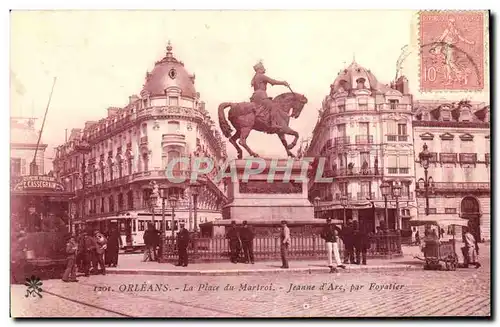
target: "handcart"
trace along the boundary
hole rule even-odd
[[[454,220],[447,225],[453,226],[453,238],[447,241],[440,241],[436,234],[430,233],[423,238],[424,246],[421,248],[424,255],[424,259],[416,256],[414,258],[425,261],[424,270],[443,270],[452,271],[456,270],[459,265],[458,257],[455,249],[456,245],[455,234],[455,226],[468,226],[466,221],[463,222]],[[410,226],[435,226],[444,225],[445,221],[439,221],[441,222],[426,220],[417,220],[415,221],[410,221]]]

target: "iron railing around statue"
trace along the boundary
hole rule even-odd
[[[188,248],[188,252],[189,262],[215,262],[228,261],[230,256],[229,240],[222,236],[214,237],[206,237],[192,236]],[[291,260],[321,260],[326,259],[325,242],[319,235],[292,235],[291,240],[291,244],[288,249],[288,258]],[[385,234],[369,234],[367,241],[367,256],[371,258],[388,258],[402,256],[401,243],[401,235],[390,231]],[[253,242],[253,249],[255,261],[280,261],[280,238],[272,236],[256,236]],[[178,259],[177,242],[170,237],[167,237],[163,248],[164,252],[161,262],[176,262]],[[345,250],[342,240],[340,242],[341,256],[343,257]]]

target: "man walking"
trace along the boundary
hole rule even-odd
[[[282,264],[281,268],[286,269],[290,268],[289,267],[287,256],[288,249],[290,245],[291,242],[290,231],[285,220],[281,221],[281,230],[280,237],[281,243],[280,250],[281,254]]]
[[[226,237],[229,241],[230,257],[231,262],[236,264],[238,262],[238,258],[240,250],[240,238],[239,233],[236,227],[236,222],[232,220],[229,230],[226,235]]]
[[[340,256],[338,244],[338,234],[333,224],[331,224],[331,219],[328,217],[326,226],[322,229],[321,236],[325,241],[328,260],[328,265],[330,269],[330,273],[333,273],[337,271],[337,266],[345,269],[345,265],[343,265],[340,259]],[[335,265],[333,262],[332,253],[335,260]]]
[[[63,282],[79,282],[76,278],[76,257],[78,246],[74,236],[70,235],[69,239],[66,245],[67,261],[67,265],[62,277]]]
[[[188,266],[188,256],[187,249],[189,244],[190,238],[189,233],[187,229],[185,229],[185,224],[181,222],[180,225],[180,230],[177,235],[178,257],[178,262],[177,266],[181,266],[186,267]]]
[[[481,265],[477,261],[477,246],[476,241],[474,237],[470,232],[469,228],[467,227],[463,227],[463,231],[464,233],[463,238],[465,245],[463,252],[464,256],[464,268],[468,268],[470,264],[475,265],[476,269],[480,267]]]
[[[241,238],[244,256],[245,263],[249,263],[254,264],[254,260],[253,245],[254,234],[252,230],[248,227],[247,220],[243,221],[243,227],[240,232],[240,236]]]
[[[118,256],[120,247],[122,247],[122,241],[116,226],[112,226],[108,236],[107,250],[106,252],[107,260],[109,260],[109,266],[112,267],[116,267],[118,262]]]
[[[147,230],[144,233],[143,238],[145,246],[145,250],[143,260],[144,262],[151,261],[155,261],[155,253],[154,249],[155,245],[155,234],[153,225],[149,222]]]
[[[367,257],[368,240],[368,236],[363,227],[365,226],[360,226],[359,222],[354,220],[353,225],[353,243],[355,248],[356,258],[355,264],[359,264],[366,265]]]
[[[98,231],[100,230],[95,230],[94,233],[94,238],[96,246],[95,247],[95,253],[93,265],[94,267],[94,273],[99,273],[99,271],[98,267],[100,266],[101,269],[100,272],[103,276],[104,275],[106,274],[104,262],[104,253],[107,247],[107,241],[103,234]]]

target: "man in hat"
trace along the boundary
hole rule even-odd
[[[285,81],[278,81],[270,78],[265,75],[266,71],[264,65],[260,62],[253,66],[255,74],[251,82],[254,92],[250,100],[255,104],[264,106],[269,112],[270,118],[270,125],[271,129],[276,129],[281,127],[279,123],[276,119],[276,108],[274,108],[272,100],[268,97],[267,92],[267,84],[276,85],[281,85],[289,87],[289,84]]]
[[[180,225],[180,230],[177,234],[178,257],[178,262],[177,266],[181,266],[186,267],[188,266],[188,256],[187,249],[189,244],[190,238],[189,233],[187,229],[185,229],[185,223],[181,222]]]
[[[464,226],[462,229],[463,231],[463,240],[466,246],[462,249],[464,257],[464,268],[468,268],[470,264],[474,265],[476,269],[481,266],[479,262],[477,262],[477,250],[476,245],[477,247],[476,241],[474,237],[470,232],[469,228]]]
[[[254,260],[253,245],[254,234],[252,230],[250,229],[246,220],[244,221],[243,222],[243,228],[240,230],[240,234],[242,245],[244,256],[245,263],[249,263],[254,264]]]
[[[238,262],[238,258],[241,246],[241,242],[240,238],[239,233],[236,227],[236,222],[232,221],[229,229],[226,235],[226,237],[229,241],[230,257],[230,259],[232,263],[236,263]]]
[[[352,239],[354,247],[355,247],[356,259],[355,263],[358,264],[366,265],[367,259],[367,250],[369,246],[369,242],[368,235],[365,230],[364,225],[360,225],[356,219],[353,223],[353,232]]]
[[[324,227],[321,233],[321,237],[325,240],[326,249],[327,251],[328,265],[330,269],[330,273],[336,272],[338,267],[345,269],[345,265],[343,265],[340,259],[340,256],[338,242],[338,233],[335,226],[331,222],[331,218],[327,218],[327,223]],[[335,263],[333,262],[333,258],[335,259]]]
[[[104,263],[104,254],[107,247],[107,240],[104,236],[99,230],[95,230],[94,233],[94,240],[96,245],[95,248],[95,252],[93,264],[94,272],[95,274],[99,273],[99,271],[98,267],[100,266],[100,273],[104,275],[106,274],[105,264]]]

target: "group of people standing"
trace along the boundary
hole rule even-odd
[[[344,269],[346,268],[346,263],[367,265],[367,250],[369,247],[369,239],[368,235],[358,223],[358,221],[348,221],[345,227],[341,229],[331,223],[331,219],[328,217],[326,226],[322,229],[321,236],[325,241],[326,250],[327,252],[328,264],[331,273],[337,272],[337,267]],[[342,239],[345,249],[345,254],[343,262],[341,261],[340,252],[339,239]]]
[[[77,282],[76,274],[77,270],[87,277],[91,274],[106,274],[106,266],[112,267],[116,267],[118,263],[118,253],[122,243],[118,230],[113,226],[109,232],[102,233],[97,229],[93,231],[90,229],[84,230],[77,234],[71,234],[66,243],[67,263],[62,278],[63,282]]]
[[[236,222],[232,221],[229,229],[227,233],[226,232],[226,237],[229,241],[230,261],[235,264],[239,262],[254,264],[253,240],[255,236],[254,232],[249,228],[247,221],[243,221],[241,230],[236,227]]]

